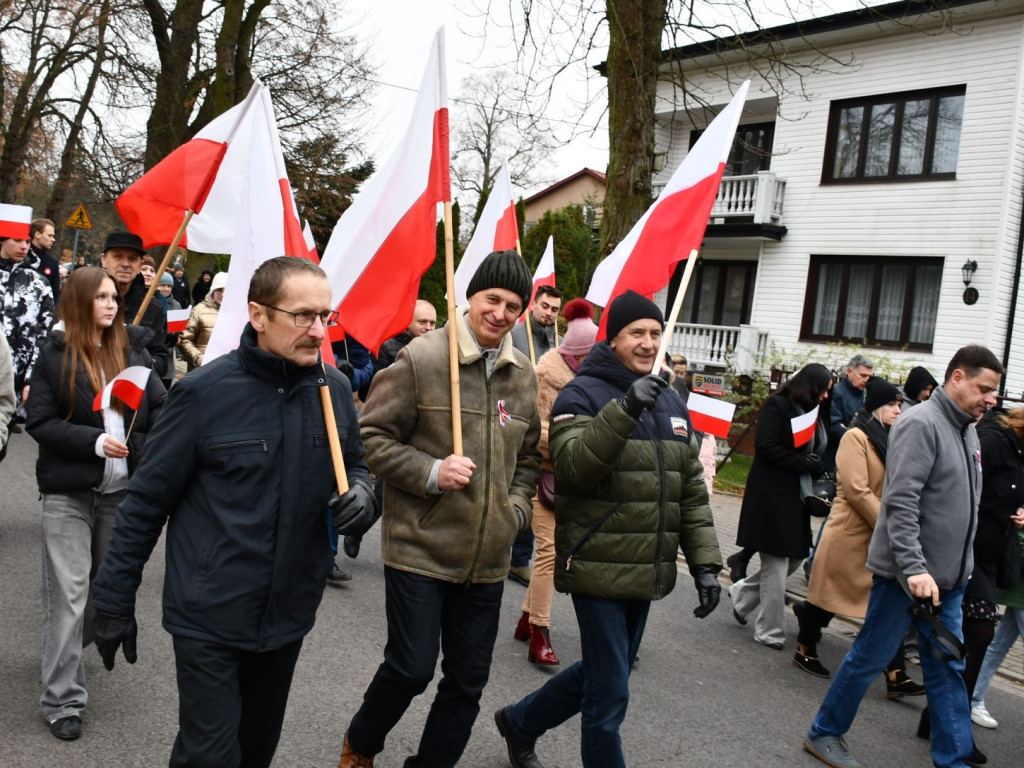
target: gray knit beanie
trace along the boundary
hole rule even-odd
[[[532,290],[532,277],[526,264],[516,251],[512,250],[493,251],[483,260],[468,284],[466,293],[468,298],[480,291],[495,287],[505,289],[517,294],[521,297],[524,311],[531,296]]]

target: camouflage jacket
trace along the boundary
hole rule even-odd
[[[21,263],[0,258],[0,299],[2,303],[1,322],[11,350],[17,389],[29,379],[42,342],[54,322],[55,305],[51,289],[45,278],[36,271],[39,259],[30,252]]]

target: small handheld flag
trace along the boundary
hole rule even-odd
[[[794,442],[794,447],[798,448],[810,442],[813,437],[820,407],[816,406],[811,412],[794,417],[791,420]]]
[[[151,372],[149,368],[141,366],[130,366],[114,377],[94,399],[93,410],[95,411],[110,407],[112,395],[117,397],[133,410],[138,410],[148,382]]]
[[[736,406],[732,403],[695,393],[691,393],[687,401],[687,405],[694,429],[725,439],[729,437],[729,432]]]

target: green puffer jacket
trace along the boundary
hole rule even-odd
[[[686,405],[671,388],[663,391],[652,410],[635,421],[618,402],[638,375],[623,366],[606,342],[595,346],[579,370],[579,375],[561,391],[551,415],[550,448],[555,474],[556,552],[555,585],[558,591],[614,599],[657,600],[670,593],[676,583],[676,553],[681,545],[689,567],[712,566],[721,569],[722,562],[699,457],[699,441],[694,437]]]
[[[390,567],[456,583],[495,583],[507,578],[512,544],[518,532],[530,525],[533,497],[539,476],[541,455],[537,447],[540,432],[536,378],[527,358],[513,348],[508,336],[502,341],[490,380],[486,375],[486,362],[465,324],[463,308],[457,315],[463,444],[463,453],[477,464],[469,485],[460,490],[429,495],[427,485],[434,463],[453,453],[451,397],[448,355],[448,326],[415,339],[400,352],[394,364],[376,374],[359,420],[370,469],[384,480],[382,515],[382,559]]]

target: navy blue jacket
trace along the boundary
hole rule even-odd
[[[327,501],[336,487],[319,389],[326,376],[319,366],[300,367],[259,349],[255,331],[247,324],[238,349],[190,373],[173,387],[162,413],[149,437],[147,451],[118,511],[110,546],[93,585],[96,608],[117,615],[131,614],[144,565],[167,522],[163,623],[167,632],[249,651],[273,650],[303,637],[312,628],[332,560],[326,521]],[[370,480],[348,378],[328,367],[326,377],[331,394],[349,482]]]

